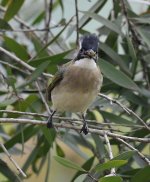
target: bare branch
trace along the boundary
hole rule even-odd
[[[76,45],[79,46],[79,22],[78,9],[78,0],[75,0],[75,4],[76,16]]]
[[[104,133],[104,136],[108,149],[109,158],[110,160],[113,159],[113,155],[111,146],[107,135],[105,131]],[[112,168],[111,171],[111,175],[116,175],[115,168]]]
[[[150,160],[143,155],[139,150],[135,148],[131,145],[123,140],[124,139],[118,138],[117,139],[117,140],[124,144],[129,148],[137,152],[138,155],[149,165],[150,165]]]
[[[16,56],[5,49],[1,47],[0,46],[0,51],[1,51],[7,55],[8,56],[15,60],[18,64],[23,66],[25,68],[30,71],[34,71],[35,69],[35,68],[31,66]],[[47,73],[43,73],[43,75],[48,77],[52,77],[52,75]]]
[[[47,103],[44,96],[43,95],[43,94],[39,85],[38,81],[36,81],[36,87],[38,88],[39,92],[39,93],[44,104],[48,113],[51,114],[51,112]]]
[[[144,127],[150,131],[150,127],[135,113],[130,109],[125,106],[118,101],[107,96],[103,94],[99,93],[99,96],[104,98],[108,100],[109,101],[111,102],[109,103],[114,103],[120,106],[124,111],[130,115],[131,114],[137,118],[144,126]]]
[[[46,13],[45,20],[45,29],[47,29],[46,33],[45,34],[45,38],[44,39],[47,44],[48,40],[48,35],[50,28],[49,30],[51,19],[52,10],[53,4],[53,0],[50,0],[49,4],[48,2],[47,4],[47,0],[45,0],[45,9]]]
[[[26,178],[27,176],[22,170],[17,163],[12,157],[8,151],[2,143],[0,141],[0,145],[4,152],[8,157],[13,164],[15,166],[22,176]]]
[[[0,32],[22,32],[20,33],[25,32],[42,32],[47,31],[51,29],[57,28],[62,26],[64,25],[58,24],[53,26],[52,26],[48,28],[36,28],[24,29],[26,28],[22,29],[12,29],[14,30],[10,29],[0,29]]]
[[[0,118],[0,123],[14,123],[27,124],[42,125],[46,125],[47,123],[46,121],[36,120],[29,119],[7,118]],[[150,138],[142,138],[126,136],[121,135],[109,132],[110,131],[105,131],[107,135],[116,139],[119,138],[126,140],[133,141],[148,143],[150,142]],[[77,130],[81,130],[81,127],[79,126],[74,126],[62,123],[54,123],[54,126],[60,128],[66,128],[73,129],[79,131]],[[104,131],[102,131],[97,129],[93,129],[89,127],[89,133],[94,133],[99,135],[104,136]]]
[[[119,126],[132,127],[143,128],[143,126],[137,125],[128,125],[120,123],[121,124],[111,123],[99,123],[95,121],[97,120],[86,120],[87,122],[92,124],[91,127],[93,126],[94,129],[94,125],[96,129],[98,127],[97,125],[103,126],[104,127],[100,129],[103,129],[106,125],[106,127],[109,126]],[[13,111],[7,110],[0,110],[0,113],[9,113],[18,114],[31,116],[35,116],[47,118],[49,117],[48,115],[35,113],[29,112],[14,111],[13,109]],[[60,117],[55,115],[54,117],[53,115],[53,118],[62,120],[69,121],[73,122],[77,124],[83,124],[82,121],[84,120],[80,119],[77,119],[64,117]],[[114,131],[113,128],[112,130]],[[117,131],[119,130],[114,130]]]
[[[143,45],[143,42],[141,37],[137,31],[135,26],[134,24],[128,16],[128,13],[126,5],[125,0],[122,0],[120,1],[121,5],[122,11],[126,19],[127,25],[128,23],[128,28],[131,33],[132,41],[135,49],[140,61],[143,68],[143,74],[144,72],[143,76],[147,84],[147,87],[150,91],[150,79],[148,75],[149,70],[147,65],[143,58],[143,55],[140,53],[139,48],[140,45]],[[147,45],[144,45],[144,49],[146,46]],[[148,50],[149,52],[149,47]]]

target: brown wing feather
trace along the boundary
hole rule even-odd
[[[52,80],[47,89],[47,98],[50,102],[51,100],[51,92],[55,86],[59,84],[63,78],[64,73],[67,68],[74,62],[72,61],[69,62],[59,67],[58,66],[58,70],[54,76]]]

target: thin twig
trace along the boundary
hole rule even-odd
[[[75,4],[76,16],[76,45],[79,46],[79,22],[78,9],[78,0],[75,0]]]
[[[45,33],[45,38],[44,38],[46,45],[48,41],[48,35],[50,28],[49,30],[51,19],[52,10],[53,4],[53,0],[50,0],[49,4],[48,2],[47,4],[47,0],[45,0],[45,9],[46,13],[45,20],[45,29],[47,29],[47,31]]]
[[[104,133],[104,136],[108,149],[109,158],[110,160],[113,159],[113,155],[111,146],[107,135],[105,131]],[[116,175],[115,168],[112,168],[111,171],[111,175]]]
[[[5,49],[1,47],[0,46],[0,51],[1,51],[7,55],[8,56],[15,60],[18,64],[23,66],[25,68],[30,71],[35,71],[35,68],[31,66],[16,56],[10,52]],[[44,76],[48,77],[52,77],[52,75],[47,73],[43,73]]]
[[[126,19],[126,21],[128,25],[128,29],[130,30],[132,37],[132,41],[135,49],[140,61],[143,68],[143,74],[144,72],[143,76],[146,81],[148,89],[150,90],[150,79],[148,75],[149,69],[148,71],[148,67],[142,56],[143,55],[138,53],[140,52],[139,50],[139,46],[143,44],[142,39],[138,32],[137,31],[135,26],[131,19],[128,17],[128,13],[125,1],[123,0],[120,1],[121,5],[122,11]],[[144,45],[144,49],[146,46],[147,45]],[[149,47],[148,50],[149,52]]]
[[[62,26],[64,25],[59,24],[57,25],[55,25],[48,28],[37,28],[23,29],[0,29],[0,32],[22,32],[20,33],[25,32],[43,32],[47,31],[51,29],[57,28]]]
[[[38,88],[40,96],[45,106],[48,113],[51,114],[51,112],[47,103],[44,96],[43,95],[43,94],[39,85],[38,81],[36,81],[36,87]]]
[[[149,165],[150,165],[150,160],[143,155],[139,150],[135,148],[131,145],[123,140],[124,139],[118,138],[117,139],[117,140],[124,144],[129,148],[137,152],[137,153],[140,157],[141,158]]]
[[[13,18],[15,19],[13,20],[15,20],[22,26],[20,27],[24,27],[30,30],[30,29],[34,29],[30,26],[23,20],[19,17],[15,15]],[[38,35],[35,31],[31,31],[32,34],[36,39],[40,41],[40,43],[44,46],[45,45],[43,41],[41,40],[41,36]],[[0,10],[4,12],[6,12],[6,8],[4,8],[1,6],[0,5]],[[53,51],[50,46],[49,48],[47,48],[49,52],[49,53],[53,54]]]
[[[138,115],[130,109],[125,106],[118,101],[109,97],[105,95],[100,93],[99,96],[104,98],[110,101],[110,103],[114,103],[120,106],[124,111],[130,115],[131,114],[137,118],[145,127],[147,129],[150,131],[150,128]]]
[[[0,141],[0,145],[3,150],[10,160],[20,173],[22,176],[26,178],[27,176],[22,170],[17,163],[12,157],[8,151],[2,143]]]
[[[85,120],[89,123],[90,123],[95,126],[96,125],[100,125],[104,127],[107,126],[119,126],[132,127],[143,128],[143,126],[137,125],[128,125],[120,123],[121,124],[111,123],[99,123],[95,121],[97,120]],[[19,114],[23,115],[34,116],[48,118],[49,116],[45,114],[41,114],[29,112],[13,111],[15,110],[11,111],[7,110],[0,110],[0,113],[8,113]],[[58,119],[67,121],[76,122],[78,124],[84,120],[80,119],[77,119],[64,117],[60,117],[55,115],[56,116],[53,116],[54,119]]]
[[[4,65],[6,65],[13,69],[18,70],[18,71],[28,75],[31,73],[27,73],[29,72],[23,70],[23,69],[17,67],[7,62],[1,61],[0,59],[0,63]]]
[[[14,123],[27,124],[42,125],[46,125],[47,123],[46,121],[36,120],[29,119],[7,118],[0,118],[0,123]],[[116,138],[120,138],[125,140],[141,142],[148,143],[150,142],[150,138],[142,138],[126,136],[113,133],[109,132],[110,131],[105,131],[107,135],[116,139]],[[66,128],[73,129],[79,131],[77,130],[81,130],[81,126],[75,126],[74,124],[74,126],[64,123],[54,123],[54,126],[57,127],[62,128]],[[89,127],[89,133],[94,133],[99,135],[104,136],[104,130],[93,129]]]

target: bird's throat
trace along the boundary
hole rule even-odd
[[[81,68],[92,69],[96,69],[97,67],[97,65],[94,59],[84,58],[83,59],[77,60],[75,61],[74,66],[80,67]]]

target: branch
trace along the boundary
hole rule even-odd
[[[140,157],[141,158],[149,165],[150,165],[150,160],[143,155],[139,150],[135,148],[131,145],[123,140],[124,139],[118,138],[117,139],[117,140],[124,144],[129,148],[137,152],[137,153]]]
[[[42,125],[46,125],[47,123],[46,121],[38,120],[27,119],[5,118],[0,118],[0,123],[14,123],[27,124]],[[115,139],[120,138],[125,140],[141,142],[148,143],[150,142],[150,138],[142,138],[126,136],[121,135],[109,132],[110,131],[105,131],[107,135],[114,138]],[[81,126],[73,126],[68,124],[60,123],[54,123],[54,126],[59,128],[64,128],[73,129],[79,131],[77,130],[81,130]],[[92,129],[90,126],[89,128],[89,133],[94,133],[99,135],[104,136],[104,131],[103,131],[96,129]]]
[[[130,109],[125,106],[118,101],[109,97],[105,95],[100,93],[99,96],[104,98],[108,100],[108,102],[109,100],[111,104],[114,103],[120,106],[124,111],[130,115],[131,114],[137,118],[144,126],[144,127],[150,131],[150,127],[135,113]]]
[[[12,157],[8,151],[2,143],[0,141],[0,145],[4,152],[8,157],[13,164],[15,166],[22,176],[26,178],[27,176],[22,170],[16,162]]]
[[[51,112],[47,103],[44,96],[43,95],[43,94],[39,85],[38,81],[36,81],[36,87],[38,88],[40,96],[45,106],[48,113],[51,114]]]
[[[128,26],[129,31],[130,29],[131,34],[134,47],[138,56],[140,61],[143,68],[143,74],[144,72],[143,76],[147,83],[147,86],[150,91],[150,79],[148,75],[149,70],[147,65],[145,61],[140,53],[139,48],[140,44],[141,46],[143,42],[142,43],[142,39],[141,37],[137,31],[135,26],[133,22],[131,20],[130,18],[129,20],[127,8],[124,0],[119,1],[121,2],[121,5],[122,11],[126,19]],[[145,50],[146,45],[143,45],[144,47]],[[149,48],[147,48],[147,51],[149,51]]]
[[[47,4],[47,0],[45,0],[45,12],[46,10],[45,16],[46,14],[45,19],[45,29],[47,29],[46,33],[45,34],[45,38],[44,39],[47,44],[48,38],[48,34],[50,29],[49,29],[51,18],[53,4],[53,0],[50,0],[49,4],[48,2]]]
[[[104,136],[108,149],[109,158],[110,160],[113,159],[113,155],[111,146],[107,135],[105,131],[104,133]],[[112,176],[116,175],[115,168],[112,168],[111,170],[111,174],[108,176],[112,175],[114,175]]]
[[[6,55],[10,57],[16,62],[20,65],[21,65],[26,69],[30,71],[35,71],[35,68],[31,66],[16,56],[10,52],[5,49],[1,47],[0,46],[0,51],[1,51],[6,54]],[[43,73],[44,76],[48,77],[52,77],[52,75],[51,74]]]
[[[26,28],[22,29],[0,29],[0,32],[4,32],[2,33],[7,32],[22,32],[20,33],[25,32],[42,32],[49,31],[51,29],[57,28],[62,26],[64,25],[58,24],[53,26],[52,26],[48,28],[36,28],[24,29]]]
[[[76,16],[76,45],[79,46],[79,22],[78,9],[78,0],[75,0],[75,4]]]
[[[111,123],[99,123],[95,121],[97,120],[86,120],[87,122],[92,124],[91,127],[93,126],[94,129],[94,127],[97,128],[98,126],[96,125],[100,125],[103,127],[101,128],[100,127],[98,128],[103,129],[106,126],[120,126],[131,127],[135,127],[135,126],[139,128],[143,128],[142,126],[138,125],[132,125],[134,126],[130,125],[123,124],[119,123],[121,124]],[[14,111],[4,110],[0,110],[0,113],[8,113],[19,114],[23,115],[34,116],[48,118],[49,116],[45,114],[41,114],[29,112]],[[53,117],[54,119],[58,119],[62,120],[69,121],[73,122],[77,124],[83,124],[82,121],[84,120],[80,119],[77,119],[64,117],[60,117],[55,115]],[[114,131],[119,131],[117,130],[111,129]]]

